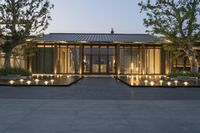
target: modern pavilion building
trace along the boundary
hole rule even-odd
[[[157,37],[146,34],[105,34],[73,33],[52,33],[37,39],[37,45],[38,49],[36,53],[33,57],[28,57],[26,63],[27,63],[27,67],[32,73],[39,74],[81,74],[85,75],[89,74],[102,75],[118,75],[116,74],[127,75],[131,74],[138,75],[164,75],[170,72],[172,64],[170,58],[170,54],[164,50],[162,46],[163,42]]]

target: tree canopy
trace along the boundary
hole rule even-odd
[[[183,50],[185,54],[189,59],[191,63],[191,68],[193,72],[198,70],[197,69],[198,61],[197,63],[196,55],[192,46],[195,41],[200,39],[200,0],[157,0],[153,1],[149,0],[146,0],[146,2],[143,1],[138,4],[141,8],[141,12],[145,12],[146,13],[146,17],[144,20],[144,25],[149,28],[151,29],[147,31],[156,34],[164,35],[167,39],[171,41],[172,43],[170,46],[174,49],[179,50]],[[194,71],[192,66],[196,66]]]
[[[5,43],[1,46],[3,50],[6,54],[6,58],[5,65],[9,67],[10,63],[8,58],[10,57],[13,48],[14,48],[24,42],[29,36],[35,34],[33,35],[38,34],[47,29],[50,19],[51,21],[50,11],[54,6],[55,5],[51,4],[49,0],[1,0],[0,3],[0,34],[4,36],[5,36]]]

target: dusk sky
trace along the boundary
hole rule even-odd
[[[144,15],[140,13],[140,7],[138,7],[138,3],[142,0],[50,0],[56,7],[51,11],[51,15],[53,19],[50,23],[49,27],[46,31],[46,33],[102,33],[109,33],[113,26],[115,33],[145,33],[146,28],[143,25],[143,21]]]

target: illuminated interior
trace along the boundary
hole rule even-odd
[[[161,46],[154,46],[154,47],[146,45],[145,46],[127,45],[123,45],[117,44],[121,46],[119,47],[115,44],[90,44],[85,43],[83,44],[69,44],[71,45],[65,44],[39,44],[37,51],[33,57],[29,59],[31,63],[32,71],[34,73],[59,74],[111,74],[116,74],[127,75],[131,74],[138,75],[150,74],[154,75],[163,74],[161,69]]]

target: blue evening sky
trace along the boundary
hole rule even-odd
[[[50,0],[56,7],[51,11],[51,15],[53,19],[50,23],[49,27],[46,31],[46,33],[54,33],[52,32],[61,33],[109,33],[113,26],[115,33],[145,33],[146,28],[143,26],[143,22],[144,14],[140,14],[140,7],[138,7],[138,3],[142,0]]]

